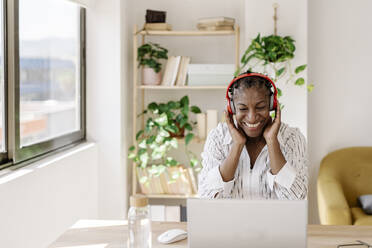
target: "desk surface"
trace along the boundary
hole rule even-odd
[[[88,220],[81,220],[76,223],[52,244],[48,248],[56,248],[81,246],[85,248],[122,248],[126,247],[127,235],[127,221]],[[343,243],[352,243],[356,240],[362,240],[372,245],[372,226],[332,226],[308,225],[308,248],[334,248]],[[152,226],[153,240],[153,248],[183,248],[187,247],[187,239],[182,241],[177,242],[171,245],[163,245],[157,242],[156,237],[168,229],[179,228],[186,230],[187,224],[178,222],[153,222]]]

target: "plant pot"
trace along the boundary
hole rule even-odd
[[[170,137],[175,138],[184,138],[185,135],[184,134],[185,128],[183,127],[181,128],[179,123],[177,121],[175,124],[179,130],[179,132],[178,133],[174,133],[170,132],[169,135],[170,133]]]
[[[159,85],[161,82],[161,72],[156,73],[153,68],[148,67],[144,67],[142,71],[142,81],[143,85]]]

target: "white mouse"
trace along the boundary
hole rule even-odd
[[[171,229],[159,235],[157,239],[160,243],[167,244],[179,241],[184,239],[187,238],[187,232],[181,229]]]

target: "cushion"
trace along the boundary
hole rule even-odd
[[[372,215],[372,194],[368,194],[370,195],[363,195],[358,197],[358,204],[363,210],[366,214],[371,215]]]
[[[372,226],[372,215],[369,215],[365,214],[361,208],[353,207],[355,208],[351,208],[351,212],[353,219],[353,225],[367,225]]]

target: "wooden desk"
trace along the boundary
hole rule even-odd
[[[84,220],[79,221],[65,232],[61,237],[48,247],[53,248],[70,247],[99,248],[122,248],[126,247],[127,235],[127,221]],[[308,227],[308,248],[334,248],[340,244],[353,242],[356,240],[362,240],[372,245],[372,226],[332,226],[310,225]],[[153,234],[153,248],[183,248],[187,247],[187,239],[170,245],[163,245],[157,242],[157,236],[168,229],[179,228],[186,230],[187,224],[185,223],[171,222],[153,222],[152,228]]]

